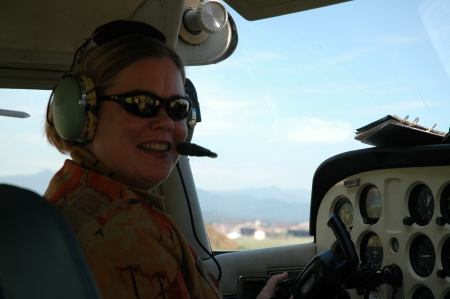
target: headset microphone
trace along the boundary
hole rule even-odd
[[[177,152],[182,155],[196,156],[200,157],[204,157],[217,158],[218,156],[217,154],[207,149],[192,143],[182,142],[176,146],[176,148]]]

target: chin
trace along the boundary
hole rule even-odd
[[[145,178],[145,181],[140,184],[140,187],[135,187],[142,190],[144,190],[149,191],[160,185],[161,183],[169,177],[170,173],[170,172],[166,175],[161,177],[155,178],[156,177],[149,178]]]

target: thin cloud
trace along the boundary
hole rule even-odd
[[[284,140],[291,143],[323,143],[338,142],[352,137],[353,133],[350,124],[347,122],[339,120],[326,120],[315,118],[302,117],[304,118],[289,118],[285,120],[286,124],[283,131],[279,137]]]
[[[249,178],[251,178],[252,184],[252,188],[264,188],[270,186],[279,186],[283,188],[301,188],[307,190],[311,188],[310,177],[314,174],[314,169],[303,169],[300,171],[297,169],[278,169],[270,168],[270,164],[246,162],[230,163],[222,163],[215,161],[211,164],[204,160],[195,157],[190,160],[193,172],[195,176],[196,182],[198,182],[197,187],[206,190],[227,190],[231,186],[235,189],[244,189],[249,187]]]
[[[376,41],[389,44],[401,45],[415,43],[421,40],[422,40],[422,38],[418,36],[387,36],[385,37],[381,37],[376,39]]]
[[[370,42],[374,43],[378,45],[402,45],[415,43],[420,41],[427,37],[423,35],[384,35],[386,36],[368,37],[361,37],[357,39],[358,41],[365,42]]]
[[[219,109],[234,110],[238,109],[245,108],[251,105],[249,102],[241,101],[231,101],[222,100],[218,101],[202,101],[202,108],[213,109]]]
[[[224,68],[239,69],[247,69],[252,68],[253,65],[259,65],[260,62],[266,62],[286,59],[286,56],[280,53],[274,52],[252,52],[251,55],[244,55],[236,56],[231,59],[227,59],[219,64],[213,65],[208,65],[207,67],[203,67],[203,71],[208,72],[217,71],[219,68],[222,72]]]
[[[433,107],[439,106],[440,104],[439,102],[433,101],[427,101],[425,102],[421,100],[416,101],[406,102],[405,102],[393,104],[372,106],[363,108],[356,109],[355,113],[370,113],[382,111],[391,111],[391,113],[397,111],[409,111],[417,109],[423,109],[423,108],[427,109]]]
[[[284,93],[295,94],[295,95],[308,94],[320,94],[326,92],[324,89],[319,88],[305,87],[299,86],[297,87],[292,87],[288,89],[283,89]]]
[[[343,53],[330,59],[329,62],[330,63],[336,64],[351,61],[356,60],[368,54],[373,52],[373,50],[368,48],[360,48],[362,49],[357,49],[352,51]]]

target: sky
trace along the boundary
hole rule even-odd
[[[218,159],[202,158],[189,158],[197,187],[206,190],[233,190],[274,186],[284,189],[297,189],[310,190],[314,172],[323,161],[339,153],[371,147],[353,139],[356,129],[387,115],[410,116],[410,120],[419,117],[421,125],[430,127],[437,123],[436,129],[448,132],[450,124],[450,100],[450,4],[445,0],[382,0],[378,1],[358,0],[319,9],[263,20],[248,22],[227,6],[237,25],[239,36],[239,43],[234,55],[217,65],[187,67],[187,75],[196,86],[201,108],[202,122],[197,125],[192,142],[206,147],[219,154]],[[0,177],[15,175],[31,175],[45,170],[58,171],[66,157],[47,144],[43,135],[46,107],[50,91],[0,89],[0,109],[26,111],[31,117],[24,119],[0,117],[0,136],[1,140]]]

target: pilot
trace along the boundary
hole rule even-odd
[[[187,119],[193,104],[184,92],[185,73],[184,66],[178,55],[165,44],[165,35],[146,23],[127,21],[115,21],[97,28],[91,37],[77,51],[71,71],[65,74],[55,87],[47,111],[46,135],[49,142],[61,152],[72,156],[53,177],[44,196],[62,212],[76,234],[103,298],[222,298],[217,280],[199,258],[175,223],[164,209],[164,199],[149,192],[167,178],[179,159],[175,146],[187,138]],[[274,295],[276,284],[287,278],[287,272],[272,277],[259,295],[257,299],[269,298]]]

